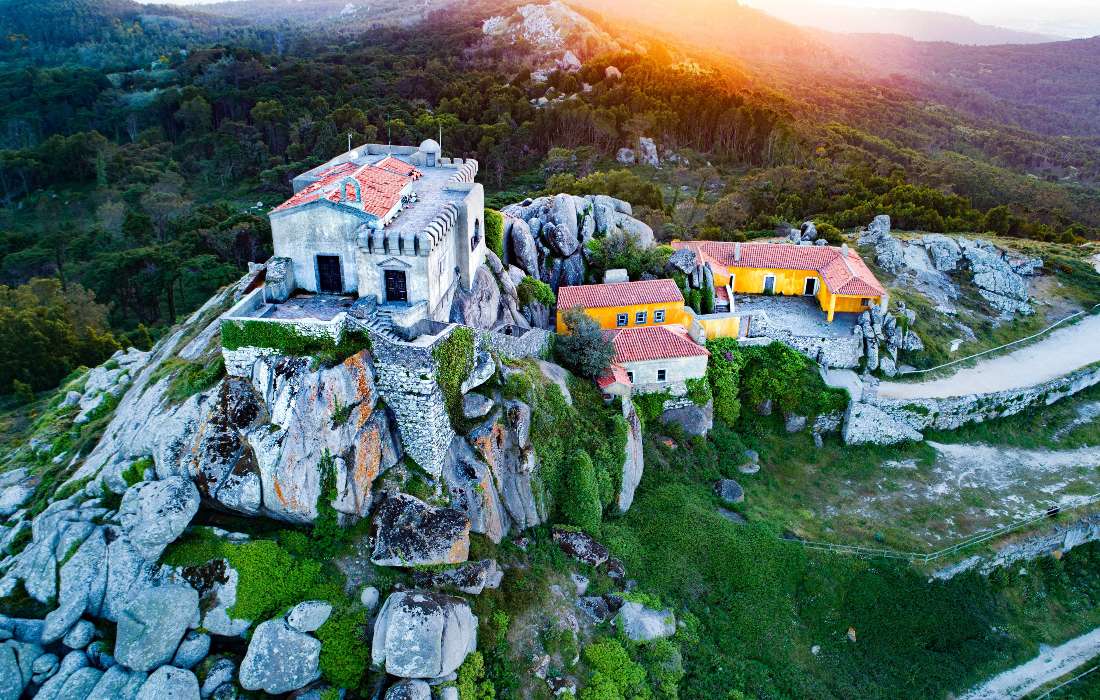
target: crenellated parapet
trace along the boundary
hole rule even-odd
[[[434,249],[447,245],[451,234],[454,230],[460,214],[459,206],[454,202],[443,204],[440,212],[421,231],[403,231],[375,228],[365,225],[358,229],[358,244],[371,255],[394,255],[427,257]]]

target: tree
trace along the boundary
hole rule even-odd
[[[12,393],[19,381],[37,391],[54,387],[76,367],[98,365],[120,347],[107,328],[107,308],[95,302],[92,294],[78,285],[70,285],[66,291],[56,279],[35,279],[27,284],[14,288],[0,285],[0,393]]]
[[[563,320],[568,333],[558,337],[555,347],[555,352],[560,362],[582,376],[593,379],[602,375],[610,365],[615,353],[613,344],[604,335],[598,323],[581,308],[575,308],[564,311]]]
[[[278,100],[265,100],[256,103],[250,113],[254,123],[266,132],[268,149],[273,153],[279,153],[283,150],[279,147],[279,131],[286,117],[283,105]]]
[[[578,451],[570,462],[566,480],[560,498],[560,509],[566,521],[570,524],[580,528],[590,535],[599,536],[602,512],[598,480],[594,465],[587,452]]]

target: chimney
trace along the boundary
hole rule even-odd
[[[842,243],[841,248],[840,246],[841,253],[844,257],[848,257],[849,253],[849,249],[847,243]]]
[[[735,242],[734,251],[734,258],[735,262],[740,262],[741,258],[741,242]]]

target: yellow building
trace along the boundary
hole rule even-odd
[[[836,312],[858,313],[883,303],[887,298],[886,291],[860,257],[845,245],[838,247],[783,244],[701,241],[683,242],[677,241],[672,244],[675,249],[692,249],[712,268],[715,286],[728,286],[734,293],[814,296],[831,323]]]
[[[659,279],[645,281],[569,286],[564,286],[558,289],[556,329],[558,333],[565,333],[564,315],[569,309],[580,308],[598,322],[601,328],[610,329],[672,324],[691,325],[690,311],[685,311],[685,303],[682,293],[672,279]]]

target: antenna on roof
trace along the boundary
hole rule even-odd
[[[348,141],[348,146],[347,150],[349,153],[352,149],[352,131],[349,130],[347,137]]]
[[[438,143],[440,147],[440,155],[442,155],[442,142],[443,144],[442,135],[442,125],[441,120],[437,120],[439,138],[438,139]]]

